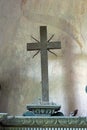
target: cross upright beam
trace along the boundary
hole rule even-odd
[[[41,67],[42,81],[42,101],[47,102],[49,102],[49,88],[48,73],[48,53],[49,49],[61,49],[61,42],[48,42],[51,40],[47,40],[47,27],[45,26],[40,26],[40,42],[38,43],[27,43],[27,51],[30,51],[39,50],[41,54]]]

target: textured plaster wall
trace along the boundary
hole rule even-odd
[[[62,111],[65,115],[69,115],[69,112],[77,108],[79,109],[78,115],[83,115],[83,116],[87,115],[87,109],[86,111],[87,101],[87,95],[85,91],[85,87],[87,84],[87,25],[87,0],[62,0],[64,1],[56,0],[0,0],[0,86],[1,84],[0,93],[0,112],[7,112],[10,114],[22,114],[26,108],[26,104],[34,103],[38,103],[38,98],[41,97],[41,78],[40,53],[33,59],[32,58],[35,52],[26,52],[26,43],[35,42],[31,37],[32,35],[39,40],[39,26],[44,25],[48,26],[48,39],[53,34],[55,34],[53,38],[54,41],[61,41],[62,46],[62,50],[54,50],[53,52],[57,54],[57,57],[49,53],[49,82],[50,98],[50,102],[54,102],[62,106]]]

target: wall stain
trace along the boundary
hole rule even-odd
[[[65,18],[60,16],[60,17],[57,18],[57,17],[46,14],[37,13],[37,10],[36,11],[35,13],[34,9],[31,10],[30,8],[29,13],[27,9],[26,11],[26,3],[29,4],[27,1],[28,0],[22,0],[21,3],[21,8],[23,13],[23,17],[24,16],[26,20],[33,21],[35,24],[35,22],[43,24],[46,24],[56,27],[66,33],[71,37],[73,38],[71,39],[74,39],[81,49],[83,48],[84,44],[84,40],[83,36],[80,29],[80,31],[77,30],[76,26],[71,23],[70,22],[70,21],[65,19]],[[30,2],[31,6],[33,3],[33,6],[36,6],[31,8],[36,8],[35,7],[37,8],[37,2],[38,4],[39,9],[40,8],[42,7],[39,7],[40,5],[40,1],[35,2],[34,0],[34,2]],[[49,5],[51,6],[52,0],[51,3],[49,1],[48,4]],[[82,40],[79,39],[81,38]]]

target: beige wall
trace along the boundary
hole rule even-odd
[[[0,3],[0,82],[1,86],[0,95],[0,112],[7,112],[10,114],[22,114],[26,109],[26,104],[34,103],[38,102],[39,97],[41,97],[41,83],[40,54],[38,54],[33,60],[32,57],[36,52],[26,52],[26,43],[33,42],[35,41],[31,38],[31,34],[39,40],[39,26],[46,25],[48,29],[48,39],[52,34],[56,34],[53,38],[54,41],[61,41],[62,46],[62,50],[54,50],[53,52],[57,54],[57,57],[49,53],[49,80],[50,98],[50,102],[54,102],[62,106],[62,111],[65,115],[69,115],[69,112],[77,108],[79,109],[78,115],[83,115],[83,116],[87,115],[87,109],[86,111],[87,101],[87,95],[85,91],[85,87],[87,83],[87,0],[62,0],[64,1],[56,0],[1,0]]]

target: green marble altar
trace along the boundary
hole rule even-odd
[[[4,116],[2,112],[0,115],[0,126],[2,129],[3,130],[7,130],[8,127],[8,130],[12,129],[13,130],[25,130],[29,128],[32,128],[32,130],[37,129],[37,128],[43,130],[43,129],[47,129],[48,130],[50,128],[52,130],[56,130],[54,129],[61,130],[61,128],[65,128],[63,129],[68,130],[70,127],[70,130],[74,130],[75,129],[80,130],[81,127],[83,129],[84,127],[84,130],[87,130],[87,117],[68,117],[70,116],[66,117],[68,116],[60,117],[52,117],[42,116],[44,117],[40,116],[29,117],[19,116],[10,116],[6,115]]]

